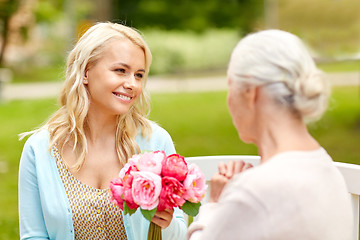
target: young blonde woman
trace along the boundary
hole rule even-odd
[[[82,36],[68,56],[67,63],[66,80],[60,96],[60,109],[38,130],[34,131],[31,137],[26,141],[21,158],[19,173],[19,210],[21,239],[126,239],[133,240],[146,239],[149,223],[139,211],[131,216],[122,214],[121,210],[109,201],[109,193],[108,189],[110,180],[117,177],[120,170],[131,156],[142,151],[164,150],[168,154],[176,153],[170,136],[166,131],[146,118],[148,110],[148,97],[144,89],[152,58],[149,48],[138,32],[131,28],[119,24],[109,23],[98,23],[92,27]],[[186,234],[186,226],[181,210],[176,209],[158,212],[151,221],[162,227],[163,239],[184,239]]]
[[[241,40],[233,51],[228,68],[228,107],[240,138],[247,143],[252,143],[257,146],[261,160],[260,166],[248,169],[249,165],[239,162],[219,165],[219,172],[214,175],[211,181],[210,202],[200,208],[199,221],[192,224],[189,228],[189,239],[194,240],[205,240],[220,239],[233,240],[237,239],[252,240],[340,240],[351,240],[353,222],[351,203],[344,179],[325,150],[308,132],[306,122],[319,118],[327,108],[328,90],[326,84],[310,55],[301,40],[293,34],[278,30],[267,30],[252,34]]]

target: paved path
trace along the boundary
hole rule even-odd
[[[222,76],[217,76],[198,78],[173,78],[153,77],[149,77],[147,87],[150,93],[177,92],[188,92],[211,91],[227,90],[226,75]],[[58,96],[63,82],[50,82],[48,83],[15,84],[8,84],[3,87],[1,95],[2,99],[8,100],[21,99],[30,99],[54,97]],[[332,73],[327,76],[329,81],[332,86],[345,85],[353,85],[355,86],[360,85],[360,72],[348,72],[344,73]]]

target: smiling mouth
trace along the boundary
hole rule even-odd
[[[124,95],[119,93],[113,92],[113,96],[114,95],[119,98],[126,101],[131,101],[132,99],[132,97]]]

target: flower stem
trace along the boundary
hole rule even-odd
[[[150,222],[150,224],[148,234],[147,240],[162,240],[161,227],[152,222]]]

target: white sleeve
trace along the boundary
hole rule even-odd
[[[234,188],[230,187],[226,189],[218,203],[208,203],[201,207],[200,213],[198,221],[191,224],[188,231],[188,239],[193,240],[206,240],[225,239],[229,240],[236,239],[257,240],[263,238],[266,231],[266,221],[269,220],[263,205],[251,194],[247,191],[238,187]]]

